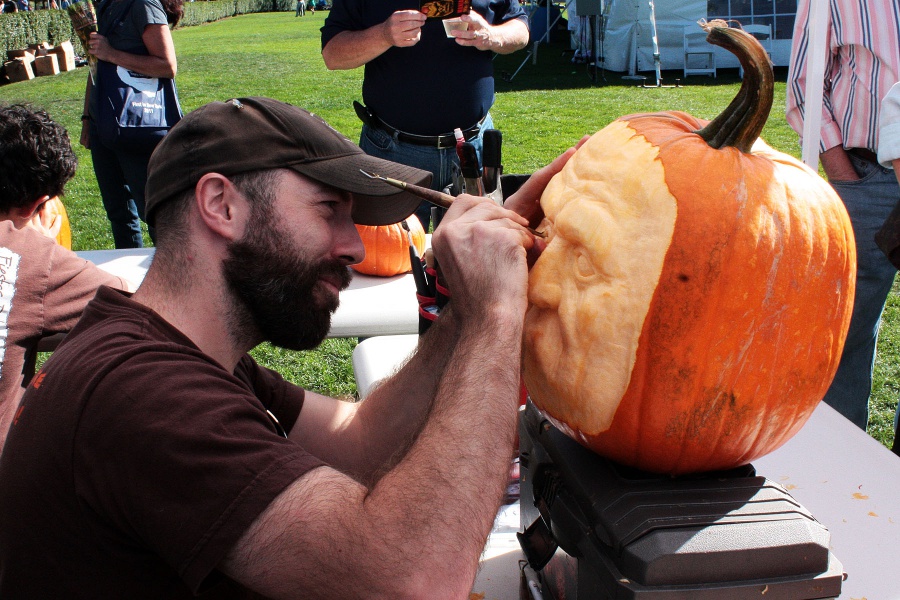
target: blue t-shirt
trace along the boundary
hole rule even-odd
[[[406,132],[422,135],[434,135],[452,132],[454,128],[466,129],[476,124],[487,114],[494,100],[493,53],[459,45],[454,39],[447,37],[440,19],[428,19],[422,29],[421,40],[415,46],[404,48],[393,47],[365,65],[363,88],[363,102],[381,119],[392,126]],[[323,47],[337,34],[345,30],[360,31],[384,21],[397,10],[419,10],[418,0],[335,0],[321,30]],[[527,25],[527,15],[517,0],[473,0],[471,7],[490,23],[495,25],[519,18]]]
[[[142,39],[145,28],[149,25],[168,25],[167,17],[160,0],[104,0],[97,6],[100,33],[106,35],[111,46],[116,49],[133,54],[147,55],[148,51]]]

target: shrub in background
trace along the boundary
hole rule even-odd
[[[27,12],[23,11],[0,15],[0,58],[5,61],[7,51],[23,49],[32,44],[46,41],[55,46],[66,40],[71,40],[76,54],[84,56],[84,49],[73,29],[66,10],[37,10]],[[219,20],[237,15],[261,12],[274,12],[293,11],[295,7],[295,0],[215,0],[199,2],[185,2],[185,12],[179,27],[186,27]]]

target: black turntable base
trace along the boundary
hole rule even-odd
[[[657,475],[622,467],[584,448],[557,429],[529,402],[520,415],[521,512],[523,533],[517,534],[530,567],[537,573],[543,600],[633,599],[678,600],[801,600],[839,597],[844,574],[842,566],[829,550],[830,533],[781,486],[757,475],[751,464],[730,471],[678,477]]]

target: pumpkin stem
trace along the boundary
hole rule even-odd
[[[742,85],[737,95],[723,112],[705,127],[696,132],[713,148],[733,147],[747,153],[758,138],[769,115],[773,101],[774,87],[774,78],[771,63],[767,53],[760,43],[751,35],[740,29],[729,28],[724,21],[716,20],[701,25],[708,32],[707,41],[724,48],[738,57],[744,71]]]

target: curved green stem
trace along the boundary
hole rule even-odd
[[[703,27],[708,31],[707,41],[724,48],[737,56],[744,70],[744,78],[738,94],[725,110],[705,127],[696,132],[713,148],[734,147],[744,152],[748,152],[760,134],[771,110],[774,92],[774,77],[772,67],[767,52],[753,36],[739,29],[719,26],[714,22]]]

